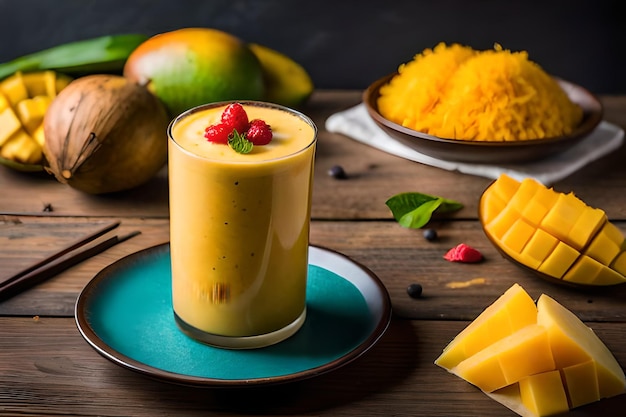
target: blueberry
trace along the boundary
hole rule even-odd
[[[424,238],[429,241],[434,241],[438,238],[437,233],[435,229],[429,229],[431,228],[423,230],[423,234]]]
[[[347,176],[343,168],[344,167],[338,166],[340,165],[336,165],[331,167],[328,171],[328,175],[336,179],[345,179],[348,177]]]
[[[421,295],[423,290],[422,285],[421,285],[417,283],[412,283],[407,287],[407,291],[408,295],[412,298],[419,298]]]

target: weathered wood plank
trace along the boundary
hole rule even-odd
[[[234,389],[215,389],[184,387],[154,380],[115,365],[99,355],[82,339],[71,318],[0,318],[3,335],[0,341],[0,415],[54,415],[161,416],[172,415],[201,416],[254,415],[387,416],[392,408],[394,415],[429,416],[516,416],[512,412],[488,398],[474,387],[433,365],[445,342],[455,336],[466,322],[393,320],[388,330],[374,347],[352,363],[329,373],[307,380],[280,386]],[[622,340],[626,323],[609,325],[599,324],[593,328],[621,363],[626,363],[626,346]],[[569,413],[572,417],[594,415],[619,415],[626,405],[626,395],[584,406]]]
[[[393,221],[314,221],[311,227],[311,243],[339,251],[371,270],[382,280],[390,294],[395,314],[400,317],[422,319],[471,320],[515,282],[519,283],[534,297],[547,293],[568,306],[586,321],[626,321],[626,312],[623,307],[626,296],[626,286],[599,290],[588,293],[567,287],[561,287],[541,280],[504,259],[488,241],[477,221],[439,221],[432,224],[438,231],[439,239],[435,242],[425,241],[420,230],[403,229]],[[40,315],[71,316],[76,298],[83,286],[104,267],[122,257],[148,247],[168,241],[168,221],[160,219],[123,219],[119,234],[141,229],[142,234],[74,267],[24,293],[0,303],[0,315]],[[91,227],[89,218],[58,218],[52,225],[47,218],[20,217],[22,224],[32,230],[39,227],[44,232],[67,234]],[[446,262],[442,257],[448,249],[463,241],[484,253],[486,260],[479,264],[463,264]],[[33,258],[37,253],[41,258],[49,247],[40,243],[46,239],[45,235],[29,236],[13,241],[16,253],[23,249]],[[16,269],[25,266],[23,257],[2,255],[0,264]],[[418,299],[409,298],[406,287],[415,282],[423,285],[423,296]],[[475,278],[485,279],[480,283],[463,286]],[[0,243],[7,240],[0,223]],[[620,223],[621,228],[626,231],[626,224]]]

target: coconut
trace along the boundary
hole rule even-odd
[[[169,117],[163,104],[143,86],[118,75],[95,74],[79,78],[73,81],[54,99],[44,117],[44,127],[45,143],[43,149],[47,162],[46,170],[54,175],[58,181],[90,194],[100,194],[121,191],[136,187],[148,181],[163,167],[167,159],[167,128]]]

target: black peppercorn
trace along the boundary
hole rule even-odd
[[[423,234],[424,238],[429,241],[434,241],[436,240],[438,236],[436,230],[428,228],[430,229],[424,229]]]
[[[336,179],[347,179],[347,176],[345,171],[342,166],[336,165],[331,167],[328,171],[328,175]]]
[[[418,298],[421,296],[423,289],[421,285],[417,283],[411,283],[407,288],[407,292],[410,297],[414,298]]]

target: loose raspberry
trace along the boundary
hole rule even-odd
[[[456,262],[475,263],[481,261],[483,258],[482,254],[477,250],[463,243],[462,243],[451,249],[444,255],[444,259],[445,259],[451,262]]]
[[[208,126],[205,130],[204,136],[207,140],[211,142],[223,144],[227,144],[229,135],[232,133],[232,127],[223,123],[220,123]]]
[[[251,120],[250,126],[246,134],[246,138],[250,141],[255,145],[265,145],[269,143],[272,139],[273,135],[271,128],[265,121],[259,119]]]
[[[231,130],[236,129],[239,133],[243,133],[247,131],[250,125],[247,113],[241,104],[237,103],[232,103],[227,106],[223,112],[221,118],[221,122],[227,125],[231,126]]]

